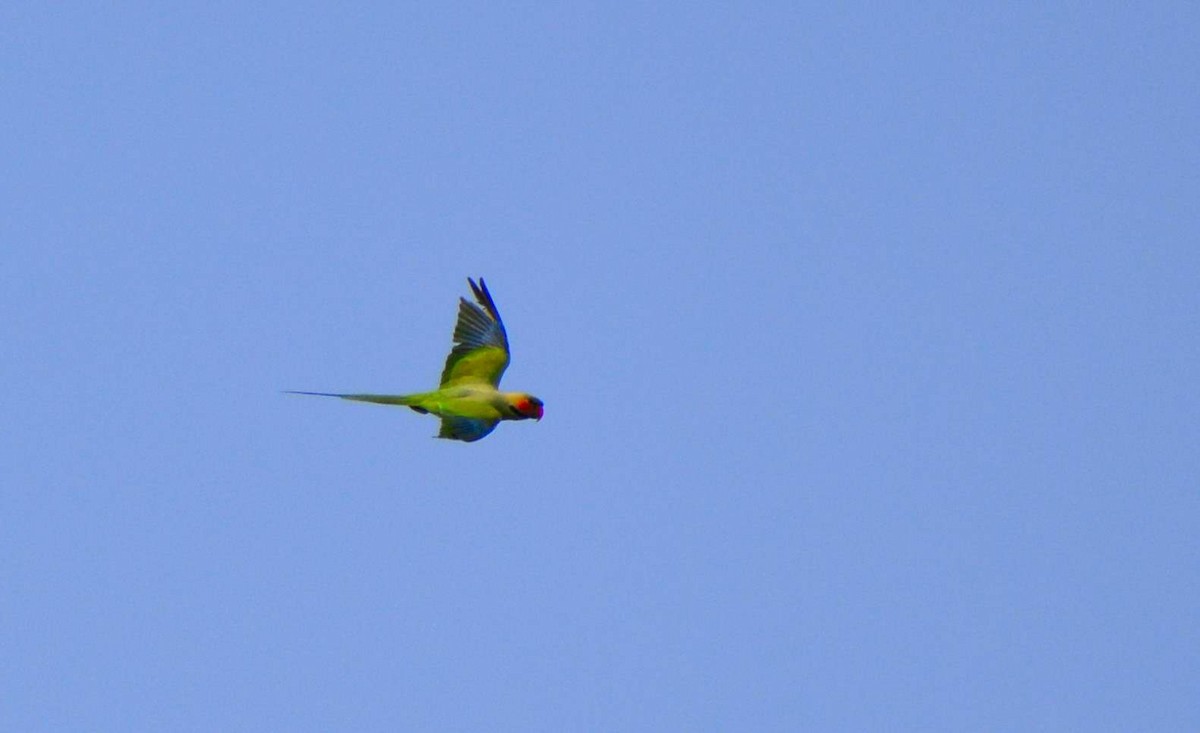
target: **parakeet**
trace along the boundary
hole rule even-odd
[[[527,393],[498,391],[498,384],[510,361],[509,345],[504,325],[483,278],[477,283],[468,277],[468,282],[479,306],[460,298],[458,317],[453,334],[453,347],[445,363],[438,390],[406,395],[348,394],[290,391],[288,393],[337,397],[347,400],[405,406],[421,414],[433,414],[441,418],[440,438],[472,442],[487,436],[503,420],[542,419],[543,401]]]

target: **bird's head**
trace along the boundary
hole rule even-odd
[[[521,419],[531,419],[540,420],[543,415],[543,402],[539,398],[526,394],[515,395],[511,403],[514,409],[522,416]]]

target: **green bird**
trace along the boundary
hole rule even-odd
[[[467,279],[478,305],[460,297],[458,317],[453,334],[453,347],[446,361],[437,390],[407,395],[352,394],[292,391],[287,393],[335,397],[355,401],[405,406],[421,414],[433,414],[441,418],[441,428],[436,437],[467,442],[477,441],[492,432],[501,420],[542,419],[543,401],[525,392],[503,392],[498,389],[499,382],[510,361],[510,352],[506,331],[498,311],[483,279]]]

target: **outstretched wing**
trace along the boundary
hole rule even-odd
[[[453,335],[454,346],[446,361],[440,382],[440,387],[468,384],[488,384],[496,388],[510,360],[509,348],[505,329],[493,300],[482,278],[477,285],[473,279],[467,279],[479,305],[472,304],[464,298],[460,298],[458,318]]]
[[[457,417],[443,417],[440,431],[437,437],[442,438],[472,442],[487,436],[496,426],[499,420],[487,420]]]

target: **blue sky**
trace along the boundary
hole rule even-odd
[[[0,205],[0,376],[6,386],[0,430],[0,728],[7,730],[1193,730],[1200,727],[1200,403],[1194,374],[1200,358],[1200,110],[1196,7],[1182,3],[1019,6],[588,4],[359,5],[11,4],[0,10]],[[473,445],[432,440],[437,422],[404,410],[280,395],[282,389],[419,392],[437,381],[466,276],[486,276],[507,323],[515,357],[504,384],[545,399],[544,421],[507,424]]]

